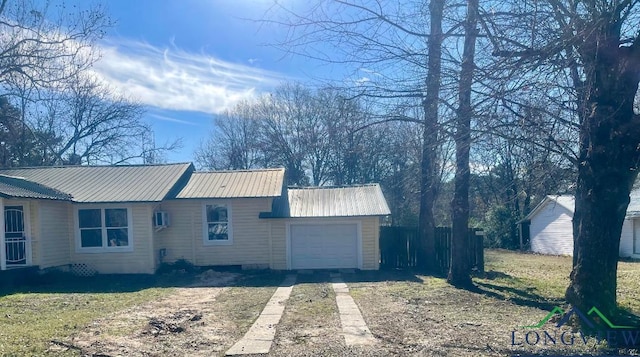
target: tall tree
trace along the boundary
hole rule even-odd
[[[575,0],[567,1],[545,0],[529,6],[514,2],[499,4],[506,7],[487,11],[485,26],[493,34],[492,38],[495,45],[495,55],[512,60],[520,69],[529,68],[529,75],[541,67],[568,74],[572,81],[570,97],[575,98],[576,123],[579,136],[579,149],[577,155],[578,176],[576,188],[576,206],[573,220],[574,234],[574,252],[571,282],[566,292],[567,301],[581,309],[596,306],[607,315],[616,313],[617,265],[621,230],[629,200],[629,194],[636,178],[640,153],[640,116],[632,110],[640,79],[640,33],[636,30],[640,4],[636,1]],[[559,93],[567,88],[555,88]]]
[[[474,61],[476,40],[477,36],[478,0],[468,0],[466,20],[464,25],[465,35],[458,93],[459,97],[459,103],[456,121],[456,131],[454,135],[454,139],[456,146],[456,169],[454,181],[454,194],[452,204],[452,227],[451,250],[451,262],[448,277],[448,282],[457,286],[472,286],[468,231],[469,223],[470,152],[471,144],[471,121],[473,114],[471,102],[473,78],[475,65]]]
[[[436,272],[436,262],[435,239],[434,233],[435,225],[433,209],[437,197],[438,177],[437,151],[439,140],[439,108],[442,67],[442,44],[444,39],[442,25],[445,0],[434,0],[429,3],[430,15],[430,33],[427,46],[427,73],[425,87],[426,92],[423,102],[424,113],[421,170],[419,225],[419,231],[421,239],[421,245],[425,259],[423,268],[430,272]]]
[[[287,18],[271,20],[288,28],[288,37],[279,45],[286,51],[334,64],[351,71],[351,75],[339,85],[345,86],[345,82],[357,96],[374,103],[379,122],[397,121],[420,122],[423,126],[421,167],[419,179],[420,215],[421,248],[428,257],[423,263],[427,269],[434,270],[435,256],[433,229],[434,225],[433,208],[441,178],[439,168],[444,165],[439,160],[439,148],[443,140],[440,128],[440,101],[442,52],[444,0],[395,2],[337,0],[328,2],[317,2],[308,7],[310,11],[303,13],[285,8]],[[406,111],[406,107],[421,108],[422,112]]]

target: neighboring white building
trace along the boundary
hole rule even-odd
[[[575,204],[574,195],[563,195],[553,196],[549,195],[525,217],[524,222],[529,222],[530,246],[531,251],[542,254],[573,256],[573,230],[572,221]],[[620,257],[640,259],[640,190],[634,190],[631,194],[631,201],[627,210],[627,215],[623,224],[620,245]]]

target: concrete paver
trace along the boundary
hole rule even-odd
[[[361,313],[352,297],[349,294],[349,290],[346,284],[342,281],[341,277],[332,277],[332,286],[336,294],[336,301],[338,308],[346,346],[357,345],[369,345],[375,343],[375,339],[368,328],[363,318]]]
[[[272,343],[275,336],[276,328],[282,316],[286,302],[290,295],[296,280],[296,275],[288,275],[278,288],[264,308],[261,314],[244,336],[226,352],[226,355],[264,354],[269,352]]]

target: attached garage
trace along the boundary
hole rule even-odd
[[[327,223],[323,224],[289,224],[290,248],[290,261],[291,269],[326,269],[361,268],[360,247],[360,225],[356,223]]]
[[[379,266],[379,240],[380,218],[391,213],[378,184],[342,187],[288,188],[286,194],[274,200],[272,212],[264,213],[261,217],[270,219],[271,232],[270,239],[270,268],[280,270],[317,269],[348,269],[377,270]]]

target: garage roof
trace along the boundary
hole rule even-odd
[[[356,186],[334,187],[289,188],[287,194],[274,200],[272,212],[262,215],[263,218],[279,218],[344,217],[367,216],[382,216],[391,214],[389,208],[378,183]]]
[[[179,199],[206,198],[243,198],[266,197],[279,197],[282,193],[284,174],[284,168],[278,168],[276,169],[242,170],[230,171],[206,172],[194,172],[185,186],[175,197]]]
[[[31,198],[40,199],[63,200],[71,200],[71,196],[62,192],[46,186],[17,177],[5,175],[0,175],[0,197],[15,198]]]
[[[145,165],[97,166],[69,166],[25,168],[0,170],[0,174],[9,175],[22,178],[36,184],[43,185],[71,195],[74,202],[89,202],[96,203],[119,202],[158,202],[164,200],[184,175],[194,171],[192,163],[181,163],[179,164]]]

